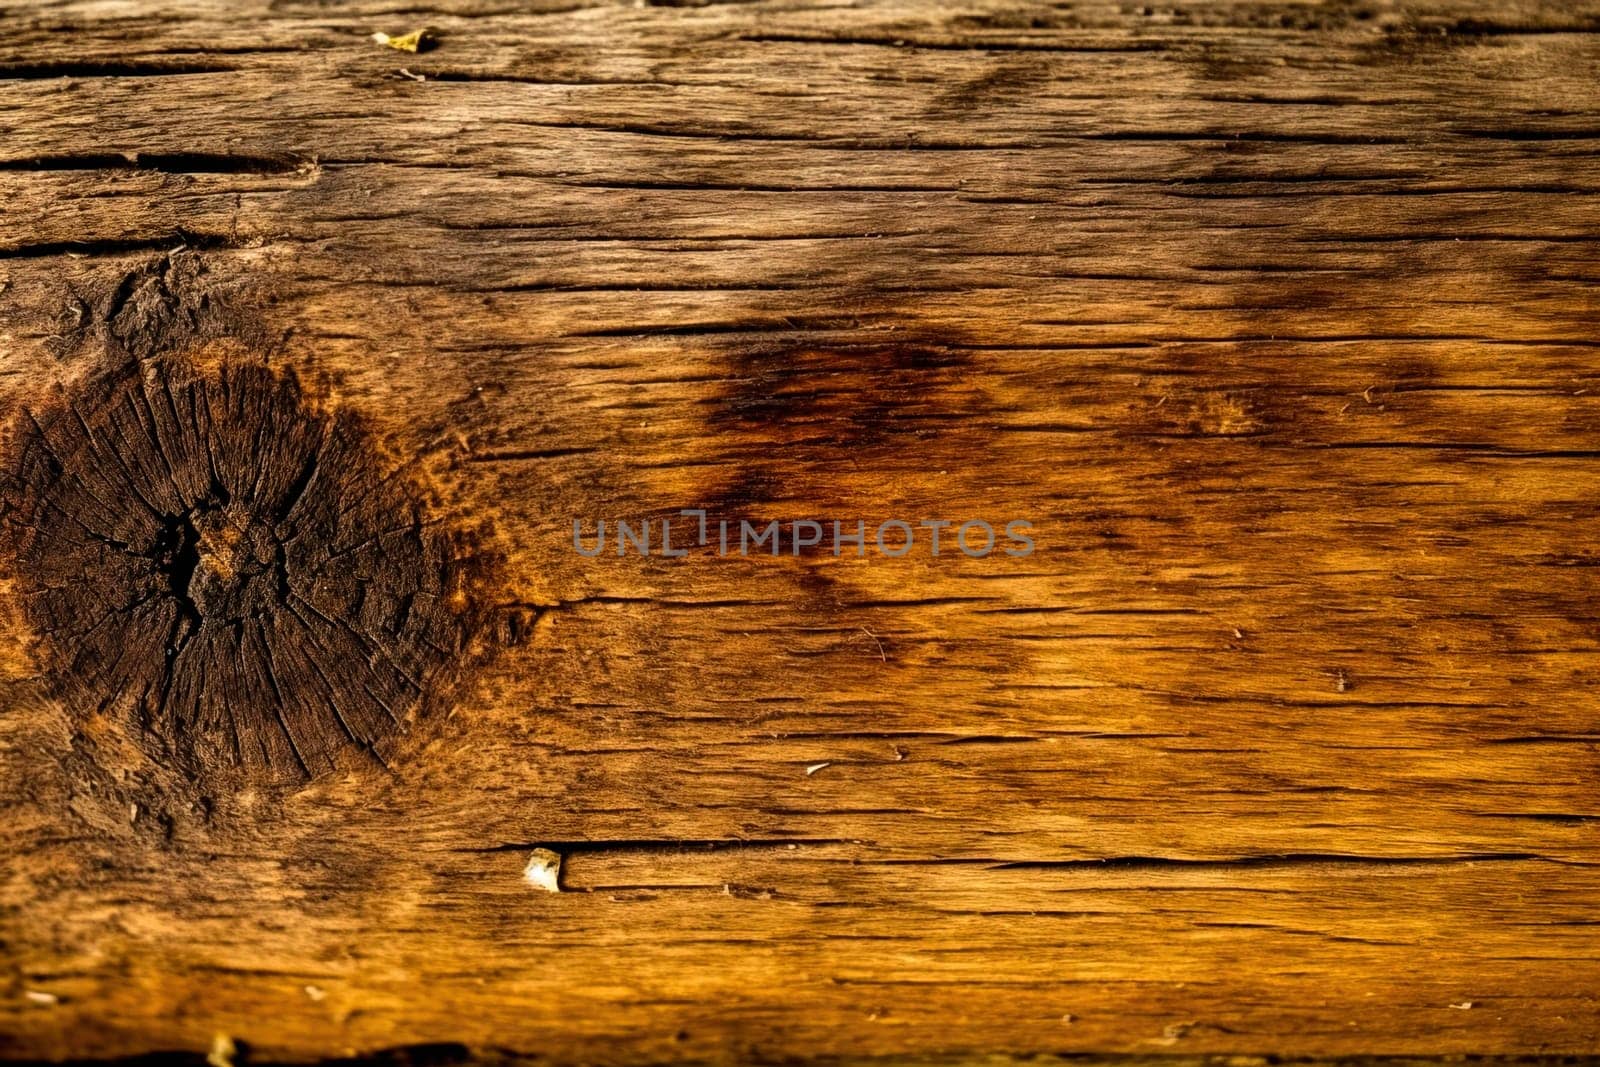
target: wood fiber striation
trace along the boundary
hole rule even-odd
[[[428,517],[420,489],[386,473],[372,438],[350,413],[318,410],[294,378],[257,365],[227,365],[207,374],[174,361],[156,361],[95,383],[44,413],[24,412],[15,431],[0,536],[49,681],[76,715],[109,714],[130,724],[151,757],[200,776],[236,767],[255,779],[304,780],[345,763],[351,754],[382,762],[384,749],[423,702],[433,676],[463,647],[466,628],[465,564],[452,535]]]

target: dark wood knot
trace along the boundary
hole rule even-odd
[[[247,780],[303,780],[354,760],[378,760],[427,699],[435,677],[463,649],[468,630],[467,564],[460,539],[427,516],[426,494],[412,479],[388,474],[374,439],[354,416],[312,405],[295,379],[256,365],[227,365],[209,372],[162,360],[101,380],[39,412],[25,413],[16,427],[0,531],[8,567],[51,685],[75,715],[110,714],[127,723],[151,757],[200,778],[240,771]]]

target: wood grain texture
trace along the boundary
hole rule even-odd
[[[1596,535],[1599,531],[1600,5],[1584,3],[689,3],[65,2],[0,9],[0,389],[8,416],[41,411],[113,368],[259,363],[296,376],[319,406],[360,418],[374,459],[425,486],[451,527],[481,529],[500,569],[458,693],[370,761],[297,782],[194,788],[125,720],[65,703],[23,605],[29,578],[6,572],[0,676],[0,1054],[49,1058],[205,1049],[223,1032],[267,1056],[307,1059],[438,1041],[570,1063],[1079,1052],[1303,1055],[1600,1052]],[[1032,556],[580,557],[571,520],[662,518],[698,506],[732,519],[1032,519]],[[522,874],[535,847],[562,856],[561,893],[540,892]],[[409,56],[369,40],[427,24],[440,46]]]

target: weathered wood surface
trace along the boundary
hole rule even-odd
[[[60,677],[72,640],[38,633],[42,564],[13,547],[0,666],[0,1053],[94,1057],[207,1047],[222,1032],[269,1056],[310,1058],[434,1041],[576,1062],[1012,1052],[1276,1053],[1600,1052],[1600,848],[1596,844],[1600,398],[1596,241],[1600,239],[1600,4],[814,4],[174,3],[8,3],[0,20],[0,381],[15,441],[115,365],[143,375],[264,362],[365,427],[359,463],[402,469],[402,495],[481,550],[481,627],[410,729],[321,773],[278,776],[137,727],[104,673]],[[1032,519],[1031,557],[582,558],[571,549],[572,519],[660,517],[697,505],[736,519]],[[522,878],[533,847],[565,856],[559,895]],[[369,39],[427,24],[440,47],[408,56]],[[159,657],[132,612],[111,615],[120,648]],[[211,690],[216,715],[249,714],[256,699]]]

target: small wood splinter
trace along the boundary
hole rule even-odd
[[[377,43],[399,51],[411,53],[420,53],[429,51],[438,45],[438,37],[430,28],[422,27],[400,36],[393,36],[381,31],[372,34],[371,39]]]

